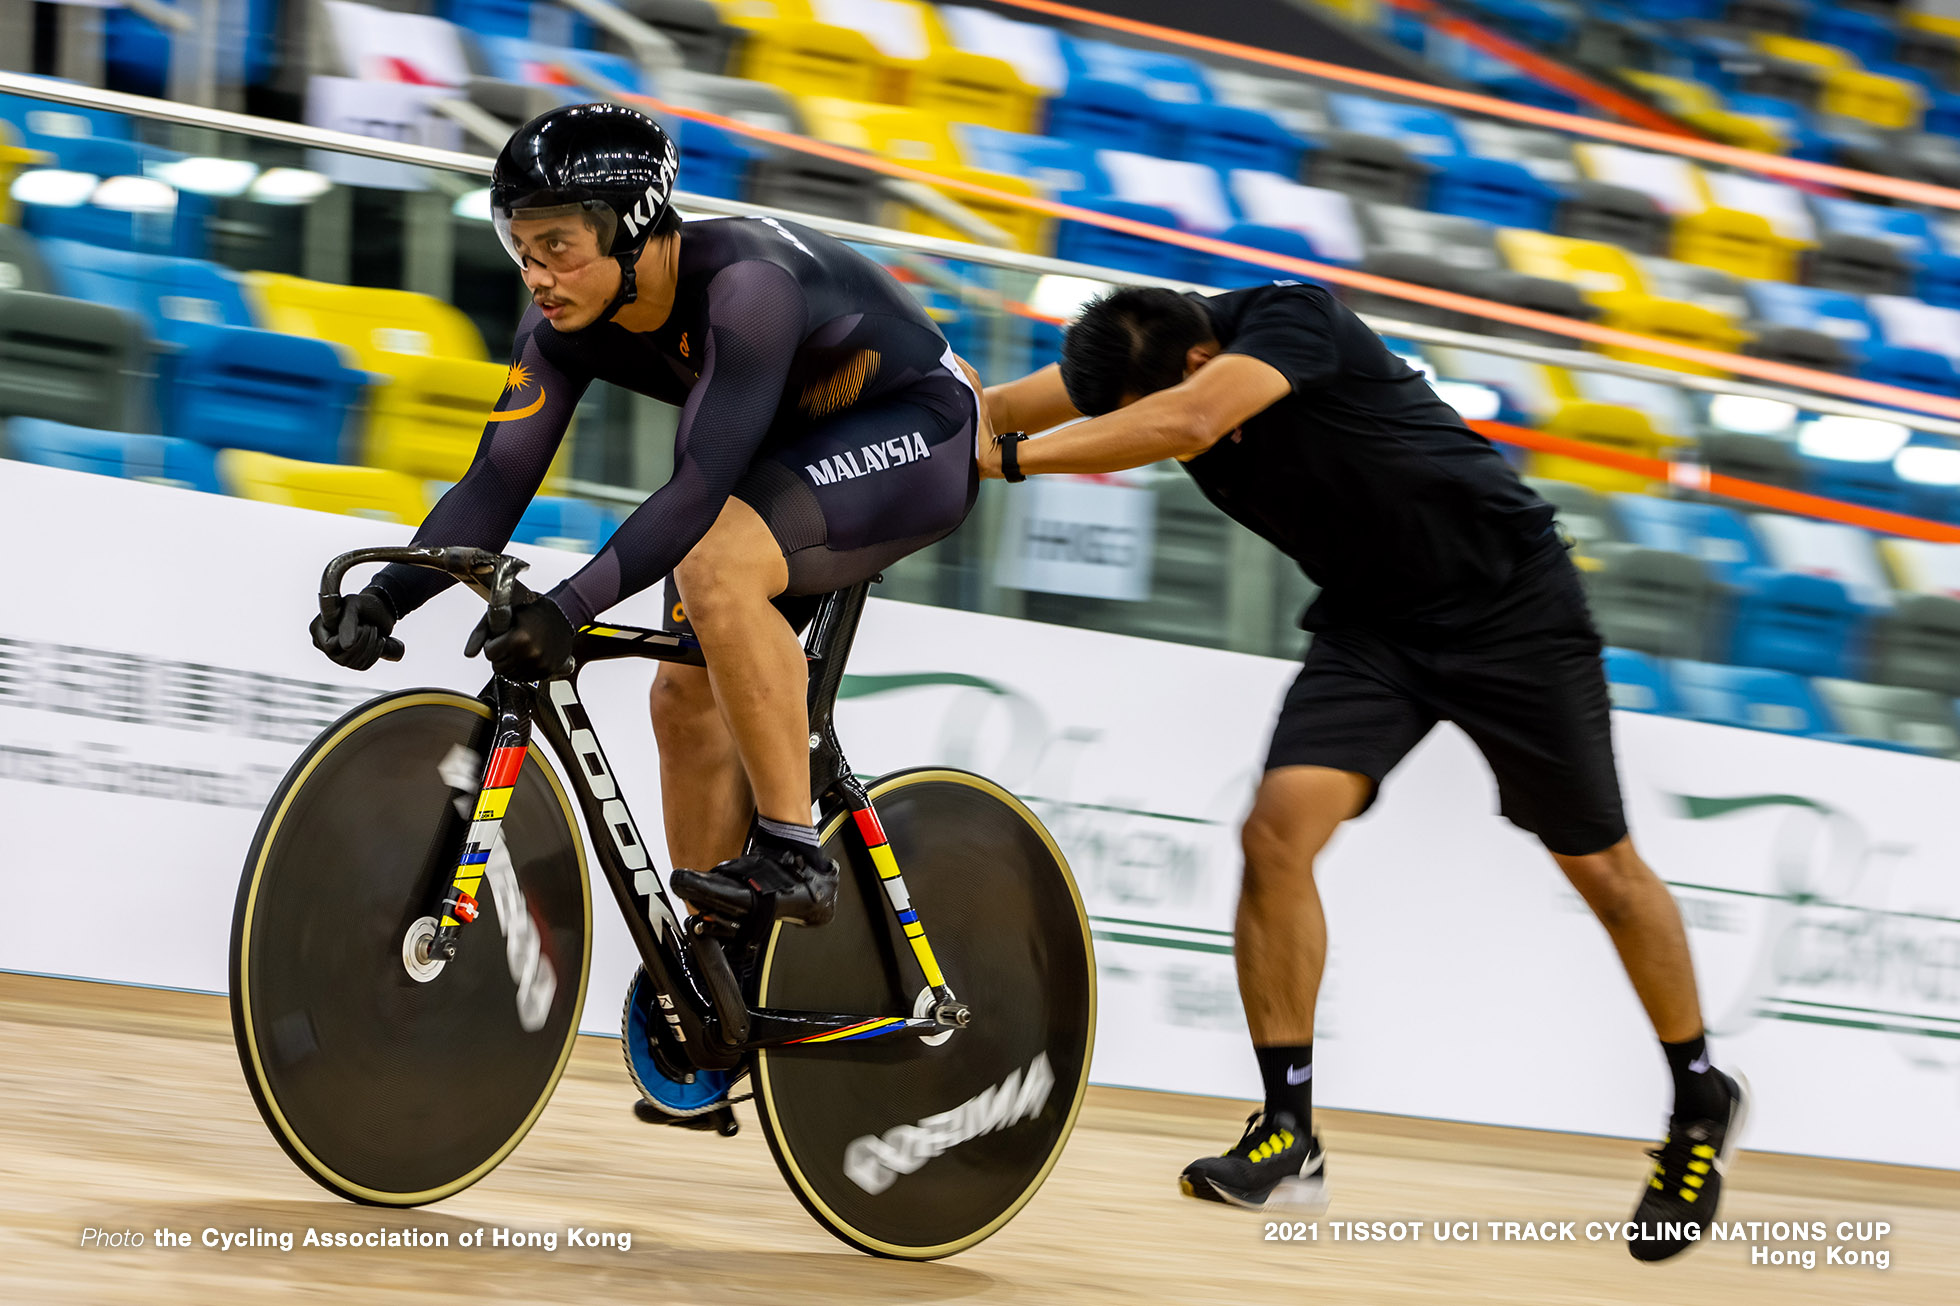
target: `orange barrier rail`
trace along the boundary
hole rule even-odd
[[[1320,79],[1362,87],[1401,97],[1656,151],[1693,157],[1727,166],[1943,208],[1960,209],[1960,190],[1733,147],[1702,139],[1517,104],[1496,97],[1446,88],[1295,56],[1045,0],[995,0],[998,4],[1224,57],[1270,66]]]
[[[1473,421],[1468,424],[1489,439],[1531,450],[1581,460],[1685,488],[1753,504],[1776,511],[1857,526],[1877,533],[1935,542],[1960,543],[1960,527],[1911,516],[1861,506],[1712,472],[1706,466],[1635,455],[1540,431],[1499,422]]]
[[[979,183],[932,173],[864,152],[758,126],[706,111],[681,107],[648,96],[624,96],[665,115],[702,122],[754,140],[856,166],[891,177],[977,197],[1166,244],[1521,327],[1601,345],[1659,355],[1784,386],[1960,420],[1960,399],[1694,346],[1298,258],[1038,198],[1010,193]]]
[[[1458,40],[1598,109],[1628,122],[1661,132],[1687,137],[1701,136],[1649,105],[1601,83],[1466,18],[1446,10],[1428,0],[1384,0],[1392,8],[1417,16],[1428,26]]]

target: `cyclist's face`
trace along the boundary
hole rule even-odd
[[[522,260],[522,275],[527,288],[547,319],[560,331],[576,331],[594,322],[619,289],[621,273],[616,261],[602,254],[597,230],[581,216],[575,214],[530,220],[514,220],[510,226],[511,243]]]

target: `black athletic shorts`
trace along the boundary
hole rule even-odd
[[[1527,559],[1488,611],[1440,647],[1418,647],[1345,625],[1317,633],[1279,714],[1265,767],[1312,765],[1359,773],[1378,785],[1439,720],[1455,721],[1477,745],[1497,778],[1502,814],[1559,854],[1585,856],[1616,844],[1627,832],[1612,746],[1608,687],[1600,658],[1602,642],[1593,625],[1576,569],[1556,542]]]
[[[733,492],[765,521],[788,562],[788,586],[775,604],[799,631],[810,622],[823,595],[873,577],[891,564],[947,536],[963,522],[977,498],[979,479],[976,455],[978,399],[948,352],[947,372],[930,375],[901,393],[818,420],[758,457]],[[669,629],[686,629],[682,596],[670,574],[666,583],[665,617]]]

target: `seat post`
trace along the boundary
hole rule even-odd
[[[834,728],[834,707],[871,582],[865,581],[828,594],[817,611],[805,646],[811,660],[808,702],[812,796],[816,800],[835,789],[848,798],[859,786],[841,750]]]

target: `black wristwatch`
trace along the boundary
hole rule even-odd
[[[996,443],[1000,450],[1003,479],[1011,483],[1019,483],[1026,479],[1019,466],[1018,457],[1018,445],[1029,438],[1024,432],[1016,431],[996,435]]]

